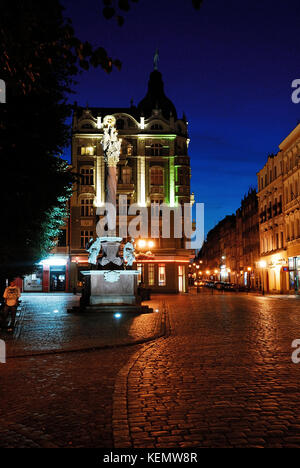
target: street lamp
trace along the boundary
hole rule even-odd
[[[264,275],[263,271],[266,267],[267,265],[265,260],[261,260],[260,262],[259,260],[259,267],[261,268],[262,272],[262,295],[264,295]]]

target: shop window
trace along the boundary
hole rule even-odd
[[[144,273],[143,268],[144,270],[144,265],[140,263],[138,263],[137,266],[137,271],[139,272],[138,275],[138,282],[139,284],[144,283]]]
[[[80,244],[82,249],[85,249],[87,245],[91,238],[93,238],[93,231],[81,231],[80,240]]]
[[[155,265],[153,264],[148,264],[148,285],[151,286],[155,285]]]
[[[161,286],[166,286],[166,269],[165,264],[159,264],[158,269],[158,285]]]
[[[179,292],[185,292],[185,268],[183,265],[179,265],[178,268],[178,288]]]
[[[42,292],[43,288],[43,267],[41,266],[37,267],[35,272],[30,275],[24,277],[24,282],[23,286],[24,288],[24,292]]]

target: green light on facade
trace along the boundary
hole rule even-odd
[[[175,205],[175,174],[174,157],[170,157],[170,169],[169,176],[170,186],[169,199],[170,207],[174,207]]]

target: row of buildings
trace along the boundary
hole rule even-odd
[[[105,185],[106,171],[101,142],[103,135],[103,120],[108,114],[115,117],[117,130],[122,142],[120,158],[117,169],[117,204],[120,195],[126,195],[128,206],[135,204],[150,209],[151,204],[165,203],[172,207],[191,202],[190,185],[191,172],[188,151],[188,125],[185,115],[179,118],[174,104],[166,97],[161,73],[155,68],[150,75],[147,94],[136,106],[132,104],[125,108],[81,107],[75,106],[73,115],[72,130],[71,168],[79,176],[78,183],[74,184],[73,194],[70,200],[69,217],[61,234],[54,252],[40,263],[34,273],[25,277],[21,285],[24,291],[49,292],[61,291],[71,292],[80,290],[83,277],[81,272],[90,269],[86,247],[91,238],[96,238],[96,226],[97,222],[96,207],[102,206],[105,200]],[[185,239],[177,238],[151,238],[150,230],[147,236],[136,240],[137,258],[135,267],[140,271],[139,281],[154,291],[163,292],[183,292],[187,291],[188,265],[194,253],[185,248]]]
[[[207,277],[227,281],[257,289],[262,289],[271,293],[282,293],[295,292],[299,291],[300,267],[300,123],[279,146],[278,154],[270,154],[265,165],[257,174],[257,191],[252,188],[242,201],[241,206],[234,215],[225,217],[219,224],[208,233],[207,238],[199,254],[198,260],[203,264],[202,268]]]

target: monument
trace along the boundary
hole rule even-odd
[[[149,308],[141,305],[141,300],[138,294],[138,271],[131,269],[135,259],[133,240],[126,243],[123,250],[123,258],[119,255],[119,251],[123,238],[115,236],[116,226],[116,210],[117,174],[117,166],[119,159],[121,147],[121,141],[118,137],[117,131],[115,127],[116,121],[114,116],[106,116],[103,121],[103,136],[102,143],[104,158],[106,165],[106,203],[110,203],[114,208],[113,210],[108,210],[106,214],[107,220],[107,230],[104,235],[98,236],[98,229],[96,239],[91,239],[87,247],[91,269],[82,273],[85,277],[84,288],[82,298],[82,305],[85,309],[101,311],[108,310],[116,308],[138,312],[144,311]]]

